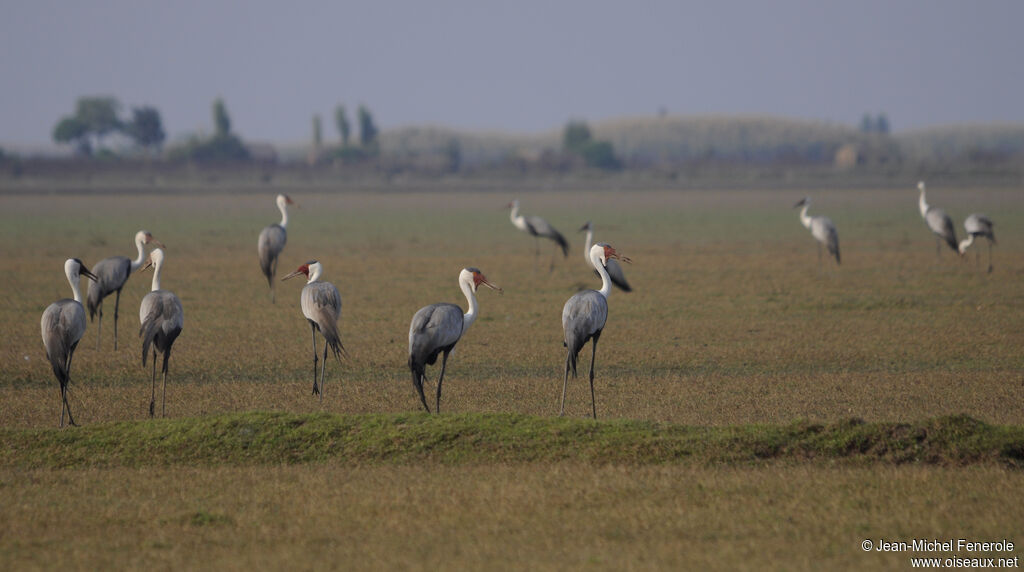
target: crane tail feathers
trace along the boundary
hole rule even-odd
[[[552,238],[558,243],[561,248],[563,252],[564,257],[568,257],[569,251],[569,245],[563,235],[556,230],[552,228]]]

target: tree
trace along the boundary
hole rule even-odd
[[[339,103],[335,110],[335,123],[341,139],[342,146],[348,146],[349,142],[351,127],[347,117],[345,107]]]
[[[571,120],[565,127],[563,133],[563,148],[568,151],[578,152],[582,149],[584,145],[592,140],[592,135],[589,127],[585,121]]]
[[[890,127],[888,118],[885,113],[881,113],[876,117],[875,128],[876,132],[883,134],[888,135],[890,131]]]
[[[873,120],[870,114],[865,113],[861,119],[860,128],[861,133],[870,133],[874,132],[875,125]]]
[[[82,97],[77,100],[75,116],[87,126],[89,132],[96,138],[97,148],[101,145],[102,139],[110,133],[121,130],[123,126],[118,116],[120,105],[116,98],[108,96],[99,96],[97,97]]]
[[[230,134],[231,126],[231,122],[224,103],[222,99],[218,97],[214,102],[213,107],[213,111],[215,130],[215,136],[220,137],[226,136]]]
[[[60,143],[75,144],[77,152],[84,155],[92,155],[94,138],[96,149],[101,147],[103,138],[110,133],[124,129],[118,114],[120,105],[115,98],[107,96],[78,97],[74,114],[60,119],[52,134],[54,141]]]
[[[371,147],[375,145],[378,131],[370,111],[364,105],[360,105],[357,112],[360,129],[360,141],[362,146],[367,147]]]
[[[93,152],[89,138],[89,130],[85,123],[75,116],[70,116],[60,120],[53,130],[52,137],[55,142],[65,144],[70,144],[74,145],[77,153],[84,156],[89,156]]]
[[[132,108],[132,118],[125,126],[125,132],[136,144],[145,149],[159,149],[166,137],[159,111],[149,106]]]
[[[315,114],[312,119],[312,127],[313,131],[312,135],[313,139],[313,145],[316,150],[320,149],[322,145],[322,126],[321,117],[317,114]]]

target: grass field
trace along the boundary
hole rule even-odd
[[[50,302],[69,295],[62,260],[77,255],[89,265],[108,255],[132,255],[131,235],[144,227],[168,246],[162,285],[180,296],[187,318],[170,363],[168,417],[205,419],[255,410],[291,413],[400,414],[418,410],[406,363],[408,322],[418,307],[442,300],[465,305],[455,281],[462,266],[477,266],[506,292],[480,291],[480,316],[448,363],[442,407],[450,413],[510,413],[537,419],[556,415],[561,387],[561,306],[576,289],[598,285],[583,263],[582,236],[573,232],[588,219],[595,222],[597,234],[635,262],[625,268],[636,292],[611,294],[609,323],[597,350],[598,417],[711,428],[742,425],[831,424],[855,417],[871,422],[912,423],[957,413],[1002,426],[1024,425],[1024,246],[1021,190],[944,189],[936,184],[928,199],[954,216],[958,231],[968,212],[988,212],[997,223],[992,275],[946,251],[936,260],[934,240],[916,211],[917,191],[817,191],[811,213],[829,215],[839,228],[844,264],[818,264],[814,242],[790,206],[805,193],[778,191],[531,193],[519,196],[524,212],[543,215],[570,238],[573,250],[548,273],[549,243],[535,264],[533,239],[511,227],[502,193],[311,193],[286,189],[302,207],[293,210],[279,276],[316,257],[345,300],[340,332],[351,359],[328,365],[324,404],[311,397],[309,330],[298,308],[299,282],[278,283],[278,304],[272,305],[254,258],[258,229],[278,219],[271,189],[252,188],[220,193],[0,194],[1,356],[0,425],[8,442],[56,432],[60,401],[39,337],[39,316]],[[315,462],[173,463],[160,467],[78,465],[62,469],[9,463],[0,469],[0,507],[8,524],[0,532],[1,567],[248,567],[253,563],[298,567],[409,568],[588,568],[909,568],[905,556],[861,552],[863,538],[1002,537],[1023,541],[1020,469],[985,462],[978,466],[880,461],[854,465],[801,459],[737,465],[731,461],[661,463],[573,460],[379,463],[332,458]],[[119,351],[112,351],[112,298],[107,301],[101,352],[92,323],[75,356],[70,404],[84,425],[133,420],[140,431],[148,426],[149,370],[141,367],[137,309],[151,276],[132,276],[122,296]],[[570,383],[566,412],[574,419],[590,413],[586,377]]]

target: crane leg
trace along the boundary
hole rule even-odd
[[[596,345],[600,334],[594,336],[592,344],[592,357],[589,378],[592,397],[592,408],[593,418],[596,419],[596,403],[594,387],[594,366],[596,355]]]
[[[442,384],[446,368],[446,364],[450,351],[451,350],[443,352],[442,365],[437,384],[436,395],[436,402],[435,413],[440,413],[440,407]]]
[[[988,244],[989,258],[988,273],[992,273],[993,269],[992,258],[992,244],[991,239]]]
[[[942,241],[941,238],[937,237],[936,240],[936,256],[937,260],[941,260],[941,245]]]
[[[118,332],[117,326],[119,313],[119,300],[121,292],[121,288],[116,291],[115,303],[114,326],[114,349],[116,352],[117,348]]]
[[[62,389],[62,395],[63,405],[67,411],[70,426],[77,426],[77,424],[74,420],[70,410],[70,406],[67,400],[67,394],[70,382],[70,372],[73,355],[73,347],[71,352],[69,353],[66,366],[67,376],[66,384]]]
[[[162,375],[162,417],[166,417],[166,385],[168,370],[169,355],[172,349],[169,346],[165,351],[163,356]]]
[[[98,314],[97,337],[97,344],[96,348],[98,352],[101,347],[101,343],[102,322],[103,312],[102,299],[98,306]]]
[[[322,404],[324,391],[325,373],[327,361],[328,343],[325,337],[325,341],[323,351],[323,357],[321,367],[321,372],[319,394],[319,398]]]
[[[564,405],[566,393],[568,379],[570,367],[570,355],[567,353],[565,369],[563,384],[563,388],[560,406],[560,411],[559,416],[564,416]],[[567,351],[571,352],[571,348]]]
[[[152,362],[151,395],[151,401],[149,407],[149,414],[152,419],[155,415],[155,387],[156,371],[156,367],[157,353],[154,345]]]
[[[316,341],[316,325],[311,322],[313,353],[314,362],[313,365],[313,374],[314,372],[312,394],[317,395],[321,392],[317,384],[317,367],[318,355]]]
[[[277,258],[275,257],[271,265],[271,279],[269,280],[270,284],[271,296],[272,304],[276,304],[275,287],[274,289],[273,278],[276,277]]]
[[[417,390],[421,399],[421,401],[427,413],[429,414],[430,410],[425,399],[425,395],[423,389],[424,376],[414,373],[415,376],[414,381],[414,386]]]

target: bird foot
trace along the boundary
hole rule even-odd
[[[312,388],[312,395],[320,395],[320,390],[317,383],[315,381]]]

